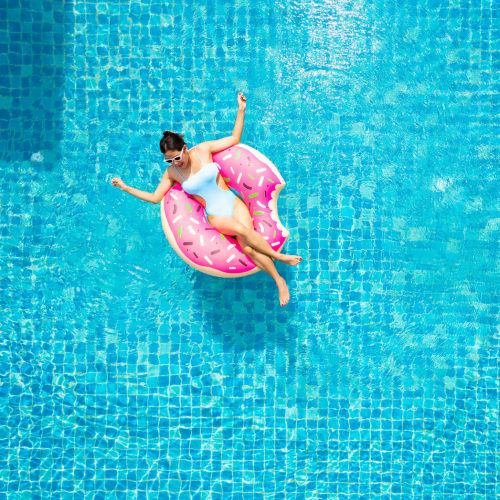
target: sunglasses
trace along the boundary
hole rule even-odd
[[[171,164],[174,161],[179,161],[182,157],[184,150],[184,148],[180,155],[177,156],[173,158],[168,159],[164,158],[164,162]]]

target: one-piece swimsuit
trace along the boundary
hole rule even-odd
[[[206,204],[205,210],[208,215],[232,217],[234,206],[235,194],[230,190],[224,190],[219,187],[217,183],[217,178],[220,166],[215,162],[203,164],[200,156],[195,146],[195,151],[202,165],[201,169],[193,175],[187,179],[184,178],[175,165],[174,166],[183,180],[182,185],[183,190],[188,194],[201,196],[205,200]]]

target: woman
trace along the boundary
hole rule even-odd
[[[216,165],[212,160],[212,154],[238,144],[242,134],[246,101],[245,96],[240,92],[237,97],[238,112],[234,129],[232,135],[218,140],[202,142],[189,151],[182,136],[167,130],[160,142],[160,148],[164,156],[164,161],[172,165],[166,169],[159,185],[154,193],[145,192],[126,185],[120,178],[112,178],[112,184],[139,198],[156,204],[161,201],[165,194],[175,181],[183,185],[183,189],[201,203],[206,210],[210,224],[222,233],[236,237],[242,249],[258,267],[272,276],[278,287],[281,307],[289,302],[289,292],[285,281],[279,274],[274,265],[272,258],[291,265],[297,265],[302,258],[298,256],[281,254],[272,249],[265,239],[254,230],[251,215],[245,203],[231,191],[220,174]],[[205,170],[203,175],[197,175],[201,170]]]

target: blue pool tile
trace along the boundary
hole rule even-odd
[[[1,250],[0,283],[3,311],[0,357],[0,498],[353,498],[493,498],[499,495],[497,467],[499,344],[495,331],[499,310],[495,261],[499,227],[495,209],[498,151],[494,126],[498,108],[498,67],[494,23],[500,12],[495,2],[474,0],[454,6],[441,1],[312,4],[185,3],[9,0],[0,10],[7,22],[0,32]],[[242,141],[262,151],[278,166],[287,183],[279,199],[280,218],[291,234],[285,249],[305,257],[299,267],[276,266],[289,283],[292,301],[280,309],[272,280],[263,272],[244,279],[220,280],[193,271],[167,246],[157,210],[109,187],[111,177],[120,175],[131,185],[153,192],[163,172],[158,143],[163,129],[183,132],[190,145],[231,134],[236,114],[235,94],[242,89],[249,98]]]

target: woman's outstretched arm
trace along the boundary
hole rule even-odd
[[[118,187],[124,191],[138,198],[155,204],[161,201],[161,200],[173,184],[173,182],[168,175],[167,171],[165,171],[162,180],[158,186],[154,193],[146,192],[126,185],[121,179],[117,177],[113,178],[111,182],[114,186]]]

